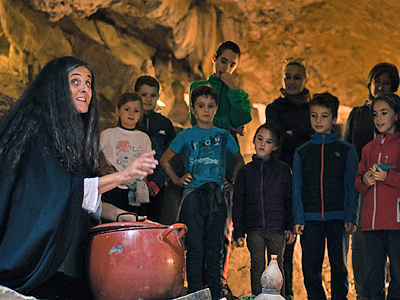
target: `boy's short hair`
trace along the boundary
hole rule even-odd
[[[230,50],[235,53],[239,55],[239,59],[241,55],[241,52],[239,46],[235,43],[231,41],[227,41],[222,43],[221,43],[216,52],[215,56],[216,60],[225,50]]]
[[[281,154],[281,142],[282,142],[281,138],[282,134],[280,129],[277,124],[271,121],[270,121],[266,123],[265,123],[258,127],[254,135],[253,139],[253,143],[254,143],[257,135],[261,129],[265,129],[270,131],[275,145],[278,149],[272,152],[272,156],[277,157]]]
[[[134,88],[135,92],[138,92],[141,87],[141,86],[146,85],[157,88],[159,94],[160,90],[160,85],[159,81],[155,78],[151,76],[147,75],[143,75],[145,76],[140,76],[136,81]]]
[[[340,103],[337,97],[334,96],[328,92],[323,92],[325,93],[314,94],[314,95],[310,101],[309,104],[310,107],[313,106],[325,107],[331,110],[332,116],[333,119],[337,118],[339,105]]]
[[[191,105],[193,108],[197,99],[198,98],[202,96],[207,97],[207,98],[210,97],[215,100],[216,105],[218,105],[218,92],[209,85],[200,85],[198,86],[192,90],[190,97],[191,101]]]
[[[374,106],[377,101],[385,101],[392,110],[399,116],[396,121],[395,124],[395,132],[396,132],[400,131],[400,98],[398,95],[394,94],[383,94],[385,95],[380,95],[376,97],[373,101],[371,105],[371,109],[370,110],[372,118],[373,120],[373,112]],[[375,132],[379,134],[379,132],[375,127]]]
[[[379,76],[384,73],[388,74],[391,80],[391,92],[393,93],[397,91],[399,86],[399,75],[398,70],[396,66],[392,64],[383,62],[385,63],[380,63],[374,66],[371,70],[368,75],[368,89],[370,90],[371,85],[373,80],[378,76]]]

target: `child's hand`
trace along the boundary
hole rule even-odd
[[[178,182],[174,183],[178,186],[181,187],[185,186],[189,184],[193,178],[191,174],[190,173],[186,173],[186,174],[179,178]]]
[[[238,247],[243,247],[245,243],[245,238],[243,237],[241,237],[237,239],[236,242]]]
[[[370,169],[372,174],[372,177],[377,181],[384,181],[387,176],[387,171],[382,170],[379,166],[376,165]]]
[[[346,234],[349,235],[353,234],[357,229],[357,226],[354,224],[350,222],[346,222],[344,225]]]
[[[376,179],[373,176],[372,170],[367,171],[364,175],[363,174],[362,181],[365,185],[370,186],[374,185],[376,183]]]
[[[149,185],[148,187],[149,195],[153,197],[156,195],[155,191],[153,189],[153,187],[152,189]]]
[[[293,233],[297,235],[298,234],[302,234],[302,233],[304,229],[304,225],[301,225],[297,224],[293,226]]]
[[[286,240],[286,244],[292,244],[295,240],[296,235],[290,230],[286,230],[285,233]]]
[[[227,73],[225,72],[226,73],[221,73],[220,76],[221,80],[227,85],[229,89],[237,90],[238,88],[235,83],[233,79],[233,78],[232,74]]]
[[[229,182],[225,179],[223,181],[223,185],[226,191],[229,192],[233,192],[234,188],[233,184]]]

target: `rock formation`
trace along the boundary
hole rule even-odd
[[[101,100],[102,126],[107,128],[113,121],[110,109],[120,93],[131,89],[137,76],[145,73],[157,76],[163,87],[163,100],[168,105],[162,112],[181,125],[188,125],[187,109],[183,98],[191,81],[204,78],[212,73],[212,56],[218,44],[225,40],[233,40],[241,46],[243,54],[236,76],[241,85],[249,94],[253,104],[269,104],[278,94],[281,78],[281,66],[284,59],[293,56],[307,58],[309,81],[307,86],[313,93],[327,90],[338,96],[343,105],[352,106],[361,104],[367,96],[365,84],[367,73],[374,64],[383,61],[399,64],[399,58],[396,52],[400,45],[398,16],[400,12],[400,3],[387,0],[356,0],[352,1],[292,0],[272,1],[250,0],[77,0],[1,0],[0,7],[1,32],[0,43],[0,63],[2,68],[0,90],[5,95],[16,98],[20,95],[26,85],[51,58],[67,54],[84,58],[92,64],[96,73],[97,85]],[[254,126],[250,126],[250,130],[260,123],[258,112],[254,109]]]
[[[352,106],[362,104],[367,96],[366,80],[368,72],[375,63],[386,61],[400,66],[398,51],[400,47],[400,24],[397,19],[400,14],[400,2],[387,0],[282,0],[278,1],[262,0],[0,0],[0,115],[9,108],[47,61],[57,56],[73,55],[87,60],[94,68],[100,107],[102,128],[114,125],[114,107],[117,97],[123,92],[132,91],[136,78],[144,73],[158,77],[163,87],[162,99],[167,105],[162,112],[173,120],[177,125],[188,126],[188,109],[184,99],[191,81],[206,78],[213,71],[212,56],[219,43],[225,40],[232,40],[240,45],[243,53],[236,77],[240,86],[248,92],[254,108],[253,121],[249,124],[247,136],[240,141],[243,154],[248,156],[253,152],[251,138],[255,128],[261,123],[264,107],[278,96],[281,85],[281,66],[286,57],[302,57],[307,60],[309,80],[307,86],[312,93],[328,91],[338,96],[347,114]]]

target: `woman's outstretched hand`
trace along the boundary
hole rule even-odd
[[[139,177],[143,177],[153,173],[155,168],[158,164],[158,162],[154,157],[155,153],[154,149],[153,151],[144,153],[138,158],[134,161],[123,171],[122,172],[126,180],[124,181],[127,182]]]

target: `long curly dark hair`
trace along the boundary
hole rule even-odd
[[[16,165],[39,133],[47,133],[60,159],[71,172],[78,171],[84,171],[94,174],[98,174],[99,131],[97,101],[95,91],[95,82],[91,66],[83,60],[70,56],[66,56],[54,59],[47,63],[35,80],[16,103],[3,117],[0,123],[0,169],[4,164],[6,159],[13,159],[13,165]],[[87,68],[92,74],[92,97],[87,113],[83,114],[78,113],[73,103],[68,76],[69,72],[80,66]]]

